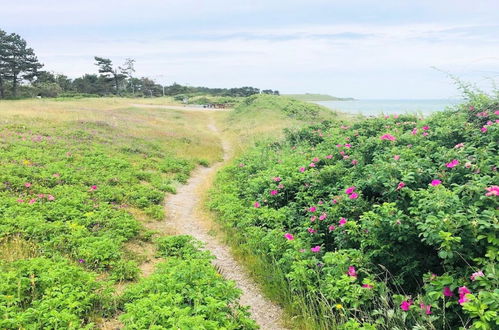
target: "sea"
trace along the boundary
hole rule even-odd
[[[342,101],[321,101],[313,102],[335,110],[351,114],[358,114],[366,116],[391,115],[394,114],[417,114],[425,116],[429,115],[434,112],[446,110],[446,108],[454,106],[463,102],[463,100],[455,99],[372,99],[370,100],[366,99],[364,100]]]

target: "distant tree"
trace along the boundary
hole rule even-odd
[[[128,80],[128,84],[131,88],[132,90],[132,94],[135,94],[135,91],[136,85],[133,84],[134,80],[133,77],[133,73],[135,73],[135,67],[134,69],[135,60],[127,57],[123,65],[119,67],[120,73],[125,76]],[[127,82],[124,79],[125,83]],[[124,88],[126,89],[126,85]]]
[[[113,89],[113,85],[111,83],[107,78],[103,76],[99,76],[95,74],[86,74],[79,78],[76,78],[73,82],[73,90],[79,93],[91,94],[104,95],[112,93]]]
[[[275,90],[274,93],[274,95],[278,95],[279,97],[280,94],[278,90]]]
[[[268,90],[262,90],[262,92],[260,93],[265,94],[270,94],[270,95],[274,94],[274,91],[270,89],[266,89]]]
[[[72,79],[68,78],[66,75],[62,74],[56,74],[55,77],[56,82],[61,88],[64,92],[72,91],[73,89],[73,83]]]
[[[43,65],[39,63],[37,58],[32,48],[28,48],[26,41],[17,34],[13,33],[7,35],[3,30],[0,36],[0,72],[2,82],[1,83],[0,92],[3,97],[4,93],[4,85],[5,81],[10,80],[12,95],[16,97],[19,84],[24,80],[31,81],[36,75],[38,71]]]
[[[110,59],[98,57],[94,57],[96,64],[99,68],[99,73],[108,80],[113,82],[116,94],[120,94],[120,83],[127,77],[121,72],[121,68],[114,68]]]
[[[140,89],[142,92],[144,96],[148,96],[152,97],[157,96],[161,96],[162,94],[162,86],[158,84],[157,84],[151,79],[146,77],[142,77],[144,78],[141,78],[141,84]]]
[[[0,29],[0,98],[4,98],[5,94],[5,84],[7,72],[7,56],[8,54],[7,49],[8,45],[7,40],[7,33],[4,31]]]

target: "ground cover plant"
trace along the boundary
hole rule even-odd
[[[240,290],[236,288],[233,282],[226,281],[214,268],[211,264],[212,257],[209,252],[200,250],[200,243],[186,235],[162,237],[157,241],[159,254],[167,260],[158,265],[155,272],[151,276],[128,288],[122,297],[124,304],[124,312],[120,318],[127,329],[231,329],[257,329],[255,322],[249,318],[247,307],[240,306],[238,302]]]
[[[150,241],[151,234],[144,230],[143,222],[164,220],[163,200],[166,193],[174,192],[176,185],[186,181],[192,169],[199,164],[209,164],[221,158],[218,138],[206,128],[207,117],[203,114],[193,114],[161,109],[144,109],[131,107],[122,99],[84,99],[69,101],[20,101],[0,103],[2,118],[0,125],[0,329],[37,328],[53,328],[76,329],[97,327],[103,318],[113,318],[125,301],[114,290],[114,283],[136,280],[140,274],[138,266],[144,257],[141,252],[128,250],[128,243]],[[209,263],[210,258],[206,255],[203,262],[190,262],[190,272],[211,274],[204,286],[213,282],[230,293],[226,301],[237,299],[239,292],[221,278]],[[222,317],[221,301],[199,301],[195,308],[208,310],[195,318],[216,322]],[[239,316],[234,315],[234,325],[246,315],[242,308]],[[172,281],[173,272],[161,275],[162,279]],[[184,262],[170,257],[169,265]],[[185,282],[183,288],[188,289],[192,282]],[[186,292],[186,302],[193,298]],[[251,324],[249,319],[241,322]],[[187,150],[194,143],[198,145]]]
[[[303,129],[289,130],[284,140],[263,144],[245,153],[218,175],[209,206],[216,211],[232,242],[247,255],[256,274],[269,288],[270,294],[284,302],[295,317],[290,322],[292,326],[307,328],[453,329],[458,328],[492,329],[498,327],[499,289],[497,275],[498,224],[497,215],[499,189],[497,176],[499,97],[465,89],[467,101],[454,109],[432,115],[425,119],[411,115],[389,116],[344,123],[324,121]]]

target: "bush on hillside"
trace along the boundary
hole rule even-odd
[[[402,327],[445,328],[468,327],[490,329],[498,326],[499,284],[497,277],[497,250],[499,246],[497,210],[499,203],[498,173],[499,105],[497,97],[471,92],[469,101],[453,109],[434,114],[426,119],[411,115],[388,116],[360,121],[353,124],[319,124],[296,131],[289,131],[285,140],[269,145],[257,147],[239,159],[218,176],[211,203],[212,208],[218,211],[224,224],[237,234],[241,247],[279,269],[290,292],[298,297],[292,300],[295,310],[309,308],[318,325],[329,319],[328,327],[378,326],[382,328]],[[246,106],[275,100],[262,100],[258,96],[248,98]]]

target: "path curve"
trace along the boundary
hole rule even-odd
[[[235,260],[230,251],[230,248],[215,237],[209,234],[209,229],[196,214],[195,210],[200,201],[200,197],[197,191],[200,186],[218,169],[224,164],[220,162],[210,167],[198,167],[193,173],[186,185],[181,186],[175,195],[171,195],[166,201],[165,206],[167,211],[169,224],[174,227],[177,233],[190,235],[205,243],[205,249],[210,251],[215,257],[213,264],[226,279],[235,281],[237,287],[241,289],[243,293],[239,301],[243,305],[249,306],[252,317],[262,329],[270,329],[274,330],[285,329],[281,323],[283,313],[280,307],[263,296],[261,291],[257,285],[250,277],[242,266]],[[222,140],[222,145],[224,152],[224,162],[228,160],[230,151],[230,146],[227,141]],[[218,132],[217,127],[211,124],[207,127],[214,131]]]
[[[147,108],[160,108],[176,110],[191,111],[201,111],[205,112],[224,111],[230,111],[231,109],[209,108],[198,107],[192,106],[187,106],[165,105],[160,105],[140,104],[132,104],[130,105],[134,107]]]

